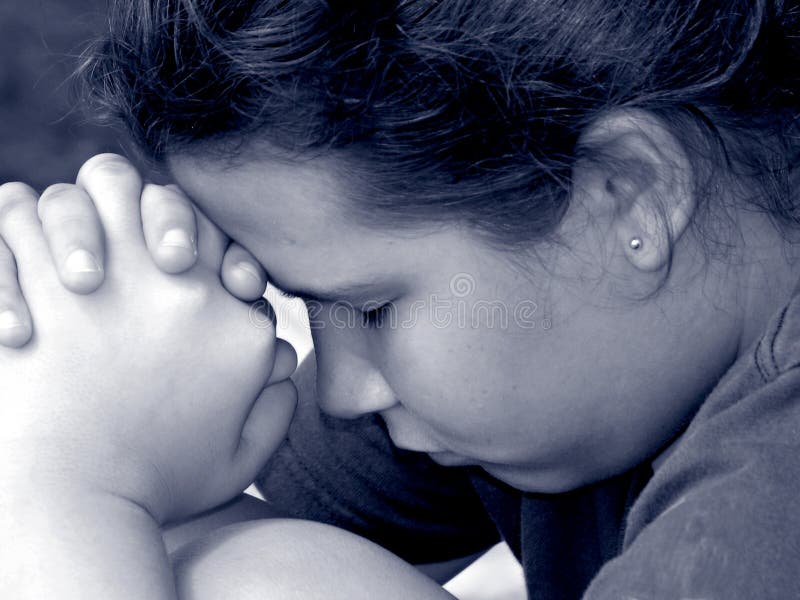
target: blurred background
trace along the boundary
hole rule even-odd
[[[69,77],[76,67],[79,52],[104,23],[105,0],[0,0],[0,183],[18,180],[25,181],[40,190],[53,183],[73,181],[81,164],[94,153],[120,150],[117,137],[112,131],[88,123],[86,116],[71,99]]]
[[[70,75],[76,68],[78,56],[88,40],[98,34],[104,24],[105,0],[0,0],[0,184],[10,181],[25,181],[40,191],[53,183],[73,181],[82,163],[97,152],[123,152],[120,136],[113,131],[94,125],[70,93]],[[525,596],[521,569],[505,545],[500,544],[449,584],[447,588],[461,600],[523,600]],[[278,334],[292,343],[302,358],[312,350],[305,309],[300,300],[287,300],[270,288],[266,294],[279,316]]]

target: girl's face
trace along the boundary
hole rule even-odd
[[[630,300],[647,282],[604,237],[602,216],[592,215],[576,197],[560,231],[567,247],[543,249],[537,261],[486,247],[472,232],[455,227],[408,230],[366,227],[347,218],[348,190],[331,166],[320,160],[292,164],[257,158],[234,168],[209,160],[178,155],[169,162],[174,177],[213,221],[260,260],[276,286],[309,299],[310,316],[318,366],[318,397],[323,411],[345,418],[378,412],[397,447],[424,452],[442,465],[477,465],[518,489],[545,492],[565,491],[624,470],[657,453],[696,409],[706,390],[734,359],[736,344],[723,314],[690,286],[641,301]],[[382,317],[362,312],[390,302]],[[701,322],[703,337],[695,335]]]

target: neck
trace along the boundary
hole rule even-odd
[[[772,316],[785,305],[794,293],[800,281],[800,232],[791,232],[787,233],[779,231],[771,220],[764,214],[745,210],[740,213],[742,257],[739,293],[742,308],[741,333],[739,347],[739,355],[759,339]]]

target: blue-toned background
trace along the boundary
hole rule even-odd
[[[110,130],[87,124],[85,115],[70,100],[68,77],[77,64],[75,57],[87,40],[96,33],[103,24],[105,0],[0,0],[0,142],[0,182],[15,180],[26,181],[40,190],[53,182],[72,181],[83,161],[97,152],[118,150],[117,137]]]

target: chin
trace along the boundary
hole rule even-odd
[[[439,465],[447,467],[468,466],[474,466],[476,462],[455,453],[444,451],[438,452],[429,452],[427,453],[430,458]]]
[[[546,470],[537,470],[528,466],[500,465],[494,464],[490,465],[482,464],[482,468],[493,477],[521,491],[534,493],[553,494],[569,492],[586,485],[589,481],[582,477],[578,477],[576,473],[550,471]]]

